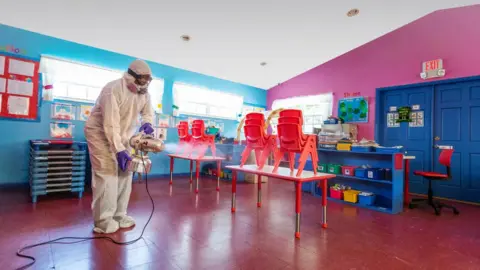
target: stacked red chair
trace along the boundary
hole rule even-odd
[[[194,120],[192,126],[192,150],[190,153],[190,157],[195,150],[199,158],[203,158],[209,146],[211,148],[212,154],[214,157],[216,156],[215,139],[214,135],[205,135],[205,125],[203,120]]]
[[[281,110],[279,116],[277,130],[280,146],[279,150],[275,156],[274,173],[276,173],[283,157],[288,153],[290,168],[292,172],[294,170],[295,158],[296,153],[300,154],[298,163],[299,163],[296,176],[299,177],[302,173],[308,157],[310,156],[313,164],[314,173],[317,174],[318,155],[316,141],[316,135],[310,135],[304,134],[302,129],[303,123],[303,115],[301,110],[291,109]]]
[[[189,129],[188,122],[184,121],[182,121],[178,124],[177,128],[179,139],[179,151],[178,155],[184,152],[190,152],[191,146],[192,137],[189,133]]]
[[[268,157],[271,153],[275,154],[277,150],[276,137],[275,135],[267,135],[264,127],[265,123],[264,114],[256,112],[247,113],[244,127],[244,131],[246,140],[246,147],[242,154],[241,162],[240,167],[243,167],[253,149],[255,152],[256,162],[259,169],[263,169],[264,166]]]

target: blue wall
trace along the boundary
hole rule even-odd
[[[44,54],[70,60],[123,71],[135,58],[47,36],[0,24],[0,48],[11,45],[21,49],[23,56],[40,60],[40,54]],[[0,173],[0,184],[15,184],[28,182],[28,172],[29,152],[28,141],[32,139],[49,139],[50,107],[50,102],[43,102],[40,111],[40,122],[34,122],[16,121],[0,119],[0,127],[2,131],[0,135],[0,159],[2,166]],[[149,62],[154,76],[165,79],[165,88],[163,100],[164,113],[171,114],[173,82],[178,81],[208,87],[214,89],[220,89],[226,92],[242,95],[245,103],[266,107],[266,91],[261,89],[212,77],[160,64]],[[163,154],[157,154],[152,157],[153,166],[152,175],[159,175],[168,174],[169,170],[168,158]],[[83,130],[84,122],[78,121],[73,121],[76,126],[74,132],[75,140],[84,140]],[[188,172],[187,162],[176,161],[175,172],[182,173]],[[228,135],[233,136],[236,125],[235,121],[225,121],[225,128]],[[167,142],[174,142],[178,140],[176,130],[171,128],[167,133]]]

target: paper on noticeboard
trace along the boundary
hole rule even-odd
[[[34,76],[34,71],[35,67],[34,63],[28,62],[13,59],[9,59],[9,68],[8,72],[11,74],[15,74],[20,75],[32,77]]]
[[[13,94],[27,96],[32,96],[33,94],[33,86],[34,86],[32,82],[21,81],[17,80],[13,80],[9,79],[8,82],[8,93]]]
[[[8,112],[9,114],[18,115],[24,115],[24,116],[28,115],[29,109],[29,103],[30,99],[26,97],[10,96],[8,98]]]
[[[0,95],[0,113],[2,110],[2,99],[3,95],[1,93]]]
[[[4,75],[5,63],[5,58],[4,56],[0,56],[0,75]]]
[[[0,78],[0,93],[5,93],[6,91],[6,79],[4,78]]]

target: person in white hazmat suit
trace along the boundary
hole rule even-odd
[[[99,233],[114,233],[120,228],[128,228],[135,225],[134,219],[126,214],[131,192],[133,174],[127,170],[127,162],[131,160],[130,153],[129,139],[134,135],[136,126],[139,116],[141,116],[141,126],[140,131],[150,135],[154,131],[152,125],[153,112],[148,91],[148,86],[152,79],[150,69],[147,63],[141,60],[135,60],[130,65],[128,70],[121,79],[115,80],[107,84],[102,90],[93,108],[90,116],[86,122],[84,130],[89,149],[90,158],[92,166],[92,186],[93,194],[92,209],[94,220],[94,232]]]

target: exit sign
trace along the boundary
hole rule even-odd
[[[435,59],[437,60],[433,60],[427,61],[422,63],[422,73],[420,73],[421,78],[425,80],[427,79],[441,77],[445,76],[445,70],[443,67],[443,60],[441,59]]]

